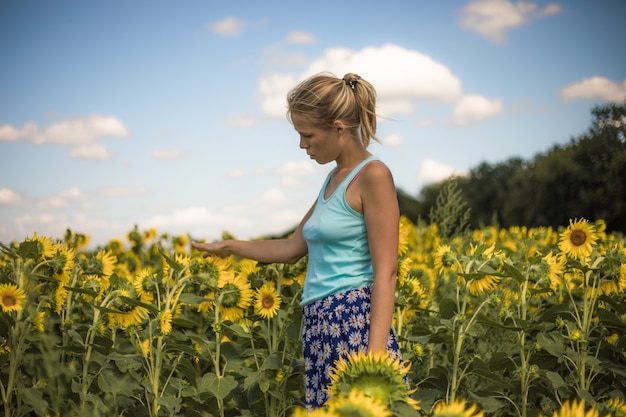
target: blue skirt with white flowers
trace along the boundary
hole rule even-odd
[[[322,406],[329,399],[326,389],[330,382],[330,371],[337,360],[360,350],[366,353],[367,349],[370,322],[371,288],[367,287],[334,294],[308,305],[303,306],[303,351],[305,371],[305,400],[307,409],[311,410]],[[401,357],[396,337],[390,328],[387,346],[390,356],[394,359]]]

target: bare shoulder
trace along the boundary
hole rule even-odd
[[[386,164],[379,160],[374,160],[369,163],[365,166],[361,175],[364,185],[373,186],[377,185],[382,186],[391,184],[393,187],[393,177],[390,169]]]

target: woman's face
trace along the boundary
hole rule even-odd
[[[307,118],[297,114],[292,114],[291,119],[295,129],[298,133],[300,137],[300,148],[306,151],[310,158],[322,165],[335,160],[338,154],[339,136],[338,131],[335,127],[326,129],[313,126],[307,119]]]

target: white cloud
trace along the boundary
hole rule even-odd
[[[620,102],[626,99],[626,80],[619,83],[604,77],[594,76],[574,83],[562,88],[560,93],[563,100],[587,99],[599,99],[608,102]]]
[[[378,118],[378,122],[386,122],[385,117],[395,114],[410,114],[415,110],[415,106],[413,100],[409,99],[387,99],[384,97],[378,97],[376,104],[376,111],[378,115],[383,116],[382,118]]]
[[[208,28],[209,30],[222,36],[236,36],[241,34],[244,26],[246,25],[246,21],[233,17],[229,17],[225,19],[214,23],[209,25]]]
[[[384,146],[392,148],[400,147],[403,143],[403,142],[402,138],[398,135],[394,134],[391,134],[381,138],[381,142]]]
[[[420,119],[422,120],[418,120],[414,125],[415,128],[420,129],[427,128],[431,127],[435,125],[435,122],[431,119]]]
[[[296,77],[290,74],[268,74],[259,81],[258,92],[261,98],[261,109],[267,116],[278,118],[284,118],[286,114],[286,98],[288,91],[295,86],[297,81]]]
[[[114,155],[101,145],[96,143],[91,143],[77,146],[71,149],[69,153],[70,158],[77,159],[96,159],[100,160],[109,159]]]
[[[309,33],[305,32],[297,31],[289,34],[286,39],[280,42],[270,45],[263,49],[263,55],[265,59],[264,65],[271,67],[296,68],[305,66],[309,61],[307,56],[301,51],[294,52],[286,48],[290,45],[294,45],[311,44],[316,42],[315,37]]]
[[[467,171],[450,166],[430,159],[425,159],[422,163],[417,175],[417,180],[420,184],[425,185],[439,182],[453,176],[462,176],[467,175]]]
[[[71,187],[71,188],[62,190],[54,195],[38,201],[37,204],[37,208],[41,210],[47,210],[62,209],[74,204],[78,201],[85,201],[88,196],[77,187]]]
[[[75,206],[77,202],[83,202],[87,200],[88,196],[85,192],[76,187],[61,190],[55,194],[43,198],[31,199],[9,188],[0,188],[0,206],[19,207],[29,210],[55,210],[65,208],[71,206]]]
[[[147,194],[151,191],[147,187],[135,186],[136,187],[128,186],[105,186],[107,187],[102,187],[97,191],[97,195],[102,197],[109,198],[121,198],[142,196]]]
[[[321,173],[321,169],[309,160],[302,160],[298,161],[289,161],[284,164],[275,171],[277,175],[281,178],[281,185],[288,188],[306,188],[311,186],[310,180],[308,179]]]
[[[311,44],[316,42],[316,38],[311,34],[307,32],[298,31],[294,31],[289,34],[287,38],[287,42],[291,44]]]
[[[71,158],[106,159],[112,156],[105,148],[97,143],[99,139],[110,137],[124,138],[130,135],[129,131],[121,121],[114,117],[94,114],[87,116],[79,116],[58,122],[42,129],[34,122],[25,123],[21,129],[11,125],[0,125],[0,141],[27,141],[38,145],[51,144],[73,147],[69,154]]]
[[[153,227],[159,232],[165,232],[171,234],[179,234],[190,233],[194,239],[202,239],[207,238],[211,240],[219,238],[222,232],[227,231],[231,233],[235,233],[241,230],[248,230],[252,224],[245,214],[244,215],[238,214],[236,210],[231,207],[225,208],[220,211],[212,211],[205,207],[197,206],[191,206],[184,208],[178,209],[168,213],[156,215],[139,222],[137,226],[141,229],[147,229]],[[247,235],[245,238],[252,237]]]
[[[0,206],[18,206],[22,203],[24,199],[21,194],[18,193],[11,189],[7,188],[0,188]]]
[[[17,128],[11,125],[6,124],[0,126],[0,141],[4,141],[13,142],[23,140],[28,140],[29,137],[32,142],[39,132],[37,124],[32,122],[28,122],[20,129]]]
[[[194,226],[199,226],[211,222],[212,216],[211,212],[205,207],[195,206],[191,206],[183,209],[176,210],[169,214],[154,216],[146,220],[141,222],[145,228],[154,227],[158,230],[181,230],[181,227],[187,228],[191,228]]]
[[[457,126],[466,126],[486,119],[494,116],[502,112],[503,108],[503,103],[497,99],[489,99],[479,95],[466,95],[459,100],[454,109],[452,123]]]
[[[274,206],[284,203],[286,200],[285,194],[281,190],[277,188],[270,188],[254,199],[252,206],[257,208],[261,207],[265,207]]]
[[[52,237],[60,237],[60,233],[55,235],[49,234],[51,229],[49,226],[58,226],[58,217],[48,213],[40,213],[35,215],[23,214],[15,219],[15,224],[19,230],[26,231],[25,235],[30,235],[35,232],[41,235],[46,235]]]
[[[155,149],[150,153],[154,159],[161,160],[173,160],[181,158],[183,156],[183,152],[179,149]]]
[[[504,43],[506,39],[506,31],[528,23],[536,18],[554,15],[560,13],[562,9],[560,5],[553,3],[547,5],[542,9],[537,11],[537,4],[523,1],[512,2],[508,0],[477,0],[467,5],[464,9],[461,23],[463,27],[473,31],[495,43]]]
[[[237,114],[229,117],[224,121],[225,126],[231,128],[251,128],[259,125],[259,119],[254,115]]]
[[[422,53],[391,44],[387,44],[380,47],[368,47],[356,52],[346,48],[331,48],[325,51],[324,56],[310,63],[300,75],[269,73],[259,81],[259,92],[261,99],[263,112],[272,117],[284,117],[286,109],[286,95],[298,82],[318,72],[331,72],[339,77],[348,72],[356,72],[375,86],[378,96],[378,103],[381,109],[381,114],[389,115],[393,113],[409,113],[414,111],[414,100],[431,100],[443,102],[452,102],[462,96],[461,81],[443,64]]]
[[[39,213],[25,213],[14,219],[12,227],[7,228],[10,235],[9,239],[20,241],[36,232],[40,236],[48,236],[54,238],[62,238],[67,228],[78,233],[86,233],[90,238],[90,247],[104,244],[110,239],[117,237],[122,237],[132,228],[133,224],[100,217],[96,215],[87,215],[80,213],[70,216],[63,214],[58,215],[47,212]]]
[[[245,176],[245,171],[239,168],[234,168],[228,172],[228,176],[232,178],[241,178]]]
[[[21,129],[8,125],[0,126],[0,141],[18,141],[22,140],[31,142],[39,145],[48,143],[62,145],[82,145],[91,143],[100,138],[105,137],[125,137],[129,136],[129,131],[121,121],[111,116],[92,115],[88,116],[79,116],[56,123],[42,130],[36,123],[32,122],[25,123]]]
[[[558,14],[564,9],[559,4],[553,3],[549,3],[551,4],[546,5],[543,10],[539,11],[538,15],[541,16],[549,16]]]

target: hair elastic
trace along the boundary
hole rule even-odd
[[[357,75],[355,79],[349,81],[344,78],[343,79],[348,86],[353,90],[355,89],[356,84],[361,78],[361,77]]]

